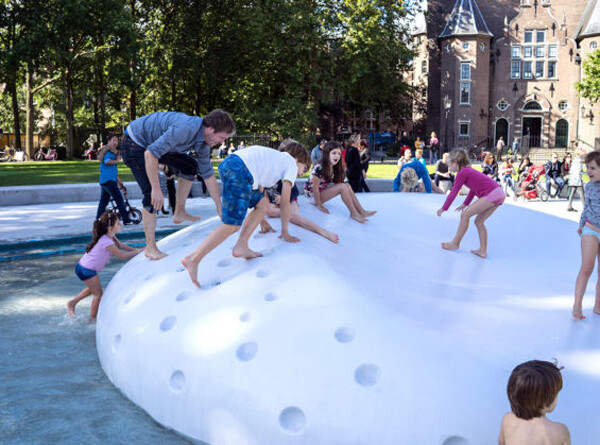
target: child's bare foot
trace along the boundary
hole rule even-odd
[[[596,307],[596,305],[593,310],[594,313],[600,315],[600,307]]]
[[[241,257],[247,259],[247,260],[252,259],[263,256],[262,253],[253,251],[251,249],[247,248],[235,247],[233,251],[233,256],[236,257]]]
[[[154,249],[146,247],[145,252],[145,256],[150,259],[153,260],[159,260],[164,258],[168,256],[168,255],[157,249]]]
[[[69,316],[69,317],[73,318],[75,315],[75,304],[71,299],[67,304],[67,312]]]
[[[480,249],[476,250],[471,250],[471,253],[478,256],[482,258],[486,258],[487,256],[487,252]]]
[[[365,217],[369,217],[374,215],[378,212],[376,211],[374,211],[362,210],[364,211],[360,213]]]
[[[351,214],[350,217],[350,218],[355,220],[361,223],[368,221],[369,220],[362,215],[358,213],[355,214]]]
[[[583,320],[586,318],[582,313],[582,307],[580,306],[574,305],[573,307],[572,314],[573,318],[577,320]]]
[[[200,284],[197,279],[198,263],[191,260],[186,255],[181,261],[182,265],[186,268],[193,284],[200,288]]]
[[[324,230],[322,234],[321,235],[334,243],[338,243],[339,241],[339,236],[335,233]]]
[[[276,232],[275,231],[269,223],[265,221],[264,221],[260,223],[260,227],[261,226],[259,233],[261,234],[264,234],[272,232]]]
[[[441,247],[446,250],[455,250],[459,249],[460,245],[453,242],[443,242],[442,244],[441,242]]]
[[[172,220],[174,224],[180,224],[187,221],[192,222],[194,222],[199,220],[202,218],[199,216],[195,216],[191,215],[186,212],[178,212],[176,211],[174,215]]]

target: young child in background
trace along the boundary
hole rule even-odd
[[[444,204],[436,213],[441,217],[443,211],[447,211],[459,192],[463,185],[470,189],[469,193],[463,204],[456,208],[456,211],[462,211],[459,225],[453,241],[442,243],[442,248],[449,250],[457,250],[468,228],[470,218],[476,215],[475,222],[478,231],[480,242],[479,250],[471,250],[472,253],[483,258],[487,258],[487,231],[484,224],[491,214],[505,201],[505,194],[499,184],[491,178],[471,168],[467,153],[463,150],[455,150],[450,153],[449,162],[450,170],[457,173],[453,187]],[[475,203],[470,204],[474,197],[480,198]]]
[[[314,196],[315,205],[323,212],[329,214],[329,211],[323,204],[340,194],[343,201],[350,212],[350,217],[355,220],[362,223],[366,222],[368,217],[374,215],[377,211],[367,211],[361,205],[349,184],[344,183],[345,175],[344,168],[341,162],[342,151],[340,143],[334,141],[330,141],[324,146],[321,164],[315,165],[311,173],[311,176],[305,187],[305,192],[308,197]]]
[[[512,158],[507,157],[500,169],[500,174],[501,180],[504,185],[504,190],[506,195],[509,187],[514,193],[515,189],[513,177],[514,169]]]
[[[250,259],[262,256],[262,254],[251,250],[248,245],[249,238],[267,213],[269,202],[264,193],[264,189],[273,187],[278,181],[282,180],[281,203],[281,238],[288,242],[299,242],[299,239],[289,234],[288,230],[291,190],[296,178],[304,174],[310,162],[310,155],[304,147],[299,145],[285,153],[267,147],[253,146],[237,151],[225,159],[219,166],[219,172],[223,187],[222,224],[210,233],[201,245],[192,253],[182,259],[182,263],[187,270],[193,283],[200,288],[197,274],[200,261],[232,234],[242,228],[239,238],[233,249],[233,256]],[[246,211],[253,206],[253,210],[246,219]]]
[[[86,252],[76,265],[75,272],[78,278],[86,284],[86,288],[75,297],[67,303],[68,316],[74,317],[76,305],[86,297],[93,295],[90,311],[90,320],[96,320],[99,305],[103,292],[98,273],[103,270],[112,255],[125,260],[133,257],[143,250],[134,248],[118,241],[116,234],[122,232],[122,227],[116,212],[105,212],[94,222],[92,240],[86,248]]]
[[[576,281],[575,290],[575,299],[572,314],[575,319],[583,320],[585,317],[582,312],[582,303],[588,281],[594,269],[596,258],[600,251],[599,247],[600,237],[600,152],[595,151],[588,153],[585,157],[585,161],[589,181],[585,186],[585,200],[584,209],[581,216],[579,227],[577,231],[581,238],[582,264]],[[596,292],[595,303],[593,312],[600,315],[600,280],[596,287]]]
[[[297,200],[299,193],[297,186],[293,184],[290,195],[290,223],[297,225],[318,234],[335,243],[339,242],[339,237],[336,233],[330,232],[308,219],[300,216],[300,209]],[[270,204],[266,215],[271,218],[279,218],[281,215],[280,205],[281,201],[281,195],[283,184],[280,180],[276,186],[268,190]],[[280,144],[279,149],[281,151],[293,150],[295,146],[303,147],[300,143],[291,139],[286,139]],[[266,233],[273,230],[265,220],[261,224],[261,233]]]
[[[555,364],[545,361],[533,360],[518,365],[513,371],[508,381],[507,390],[512,412],[505,415],[502,420],[498,441],[498,445],[524,444],[531,445],[571,445],[569,429],[563,424],[546,419],[546,414],[553,411],[557,403],[558,394],[562,388],[563,384],[560,369]]]
[[[418,184],[418,189],[415,191],[424,191],[428,193],[433,192],[443,194],[443,190],[433,183],[431,181],[428,170],[424,164],[418,160],[415,159],[406,164],[401,168],[393,182],[393,192],[411,192]]]

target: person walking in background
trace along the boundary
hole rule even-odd
[[[101,187],[101,194],[96,215],[96,220],[104,213],[111,197],[114,200],[124,225],[134,224],[129,218],[129,213],[126,208],[122,194],[120,189],[125,187],[118,176],[118,169],[117,165],[120,158],[117,149],[119,142],[118,136],[112,134],[108,134],[107,144],[98,150],[98,158],[100,162],[100,172],[99,183]]]
[[[517,156],[520,150],[520,145],[519,138],[517,137],[515,137],[512,146],[512,154],[513,162],[515,162],[517,158]]]
[[[585,203],[585,193],[583,185],[582,176],[584,166],[583,157],[586,151],[577,146],[575,152],[575,157],[572,162],[569,172],[569,182],[568,205],[567,211],[577,211],[573,206],[573,199],[576,191],[579,195],[582,205]]]
[[[172,221],[177,224],[187,221],[196,221],[201,218],[186,213],[185,204],[195,178],[198,173],[204,178],[209,193],[215,204],[218,214],[221,215],[221,197],[210,159],[211,146],[219,145],[234,133],[235,125],[230,114],[220,109],[215,109],[204,118],[177,112],[158,112],[133,120],[126,129],[122,147],[124,161],[130,168],[143,194],[143,221],[146,240],[145,256],[156,261],[167,256],[156,246],[155,235],[157,212],[161,210],[164,204],[164,197],[160,188],[158,173],[158,163],[168,166],[178,177],[178,182],[175,211]],[[196,159],[186,153],[194,150]]]
[[[439,140],[435,132],[431,132],[429,143],[430,156],[429,161],[430,164],[436,163],[439,158],[440,160],[440,145]]]
[[[360,146],[360,160],[362,172],[360,179],[359,188],[359,192],[371,192],[366,182],[368,167],[369,169],[369,164],[371,159],[370,150],[366,143],[361,141]]]
[[[319,143],[312,149],[311,154],[311,159],[312,165],[317,165],[315,164],[321,163],[322,155],[322,151],[327,141],[326,139],[321,139]]]
[[[361,139],[360,134],[356,133],[349,138],[349,144],[345,155],[346,171],[346,176],[351,187],[354,193],[359,192],[361,178],[363,174],[362,169],[359,150]]]
[[[501,160],[503,153],[503,151],[506,145],[502,136],[500,136],[497,142],[496,149],[497,149],[496,158],[496,159]]]

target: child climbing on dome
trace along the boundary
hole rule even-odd
[[[290,195],[290,223],[294,224],[318,234],[335,243],[339,242],[339,236],[335,233],[328,231],[307,218],[300,216],[300,209],[297,200],[299,193],[297,186],[293,184]],[[271,188],[267,191],[270,202],[269,207],[266,215],[271,218],[280,218],[281,214],[280,208],[282,187],[282,181],[279,181],[275,187]],[[293,150],[296,145],[303,146],[296,141],[291,139],[286,139],[280,144],[279,149],[281,151]],[[266,233],[274,230],[264,219],[261,223],[261,233]]]
[[[233,249],[233,256],[248,259],[260,257],[262,253],[251,250],[248,245],[249,238],[267,213],[269,203],[263,189],[273,187],[281,179],[282,185],[280,210],[281,216],[281,239],[288,242],[299,242],[299,239],[289,234],[288,225],[290,218],[290,198],[291,190],[296,178],[304,174],[311,161],[309,153],[303,145],[299,145],[284,153],[271,148],[259,146],[253,146],[237,151],[225,159],[219,166],[219,173],[223,186],[222,203],[222,224],[212,231],[195,251],[181,260],[182,264],[187,270],[193,283],[199,288],[198,267],[202,259],[231,235],[241,229],[239,238]],[[246,213],[249,208],[254,208],[247,217]]]
[[[432,183],[427,168],[423,163],[416,159],[415,159],[410,162],[405,164],[402,166],[393,182],[393,192],[408,192],[415,191],[422,192],[423,190],[428,193],[435,192],[435,193],[444,194],[444,191],[434,183]]]
[[[86,248],[86,252],[76,265],[75,272],[78,278],[86,284],[86,288],[66,304],[69,317],[74,317],[76,305],[86,297],[93,295],[90,311],[90,320],[94,321],[97,316],[99,304],[103,294],[102,286],[98,275],[104,268],[112,255],[125,260],[133,257],[143,250],[132,247],[119,241],[115,235],[123,230],[116,212],[104,212],[93,224],[92,240]]]
[[[480,241],[480,247],[476,250],[471,250],[472,253],[483,258],[487,258],[487,230],[484,223],[505,200],[505,195],[499,183],[482,173],[471,168],[467,153],[463,150],[455,150],[450,153],[449,162],[450,171],[457,172],[455,181],[451,191],[442,207],[436,212],[440,218],[443,212],[447,211],[459,192],[463,185],[469,188],[469,192],[462,205],[457,207],[455,211],[461,211],[460,224],[452,241],[442,243],[442,248],[449,250],[459,249],[462,240],[468,228],[470,217],[476,216],[475,221]],[[479,197],[477,201],[471,204],[474,197]]]
[[[330,141],[324,146],[321,164],[316,164],[313,168],[310,179],[305,186],[305,194],[309,197],[314,196],[314,203],[318,209],[327,214],[331,212],[322,204],[339,195],[350,212],[350,217],[358,222],[363,223],[367,221],[367,217],[374,215],[377,211],[369,211],[364,209],[361,205],[349,184],[344,182],[345,176],[344,168],[341,161],[342,154],[341,143],[334,141]]]
[[[547,361],[533,360],[518,365],[512,372],[507,385],[507,392],[511,408],[511,412],[504,415],[498,440],[498,445],[522,444],[571,445],[569,429],[563,424],[546,419],[546,414],[552,412],[556,406],[559,393],[563,386],[563,382],[560,369],[556,364]]]
[[[596,151],[592,151],[585,156],[585,163],[587,170],[589,181],[585,186],[585,198],[584,209],[581,215],[579,227],[577,231],[581,238],[581,243],[582,261],[580,270],[576,280],[575,291],[575,299],[572,312],[572,316],[576,319],[581,320],[586,319],[582,312],[582,303],[588,281],[594,269],[596,258],[600,252],[600,152]],[[593,312],[600,315],[600,278],[596,288],[595,304]]]

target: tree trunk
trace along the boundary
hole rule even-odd
[[[25,151],[31,160],[33,159],[34,149],[33,145],[34,123],[34,108],[33,99],[32,76],[31,68],[28,64],[26,75],[26,147]]]
[[[15,148],[21,149],[21,133],[20,129],[19,108],[17,92],[16,83],[16,77],[11,76],[8,83],[7,87],[9,91],[12,100],[13,120],[14,124],[15,144]]]
[[[73,136],[74,130],[73,125],[74,121],[73,102],[73,89],[72,74],[70,68],[66,69],[65,76],[64,94],[65,104],[66,131],[67,155],[67,159],[73,159],[74,155],[74,140]]]

